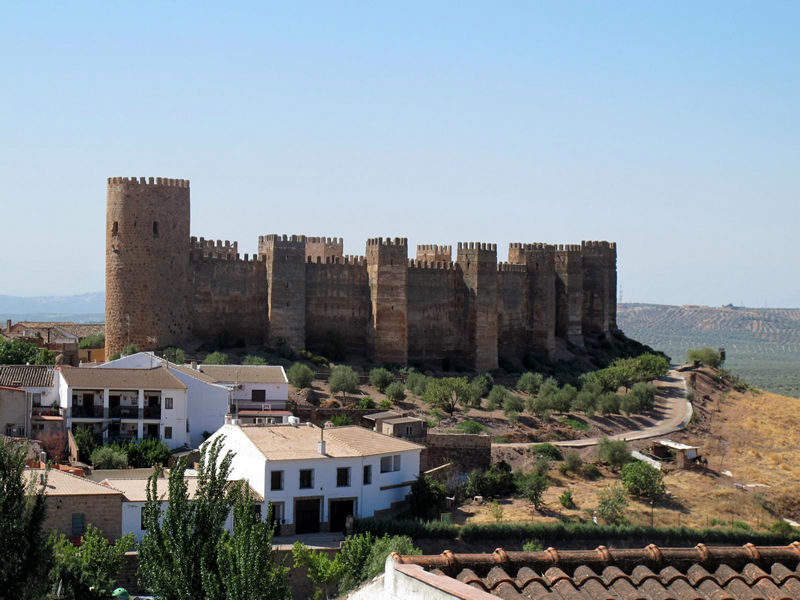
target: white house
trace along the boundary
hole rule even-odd
[[[133,533],[139,542],[146,531],[143,515],[143,510],[147,501],[147,490],[148,478],[110,478],[104,480],[101,484],[123,492],[122,505],[121,528],[122,534]],[[162,511],[166,510],[168,505],[167,499],[169,482],[169,478],[158,478],[157,483],[158,498],[165,499],[160,503]],[[188,498],[190,501],[195,499],[198,487],[198,477],[186,477]],[[227,518],[224,528],[232,533],[233,519],[231,512]],[[259,507],[263,503],[263,499],[251,493],[254,500]]]
[[[232,414],[245,410],[284,410],[288,399],[288,379],[282,366],[252,365],[214,365],[194,364],[187,368],[200,373],[212,379],[216,383],[226,386],[231,390],[231,398]]]
[[[151,352],[139,352],[97,366],[97,368],[147,369],[163,365],[187,387],[187,420],[189,432],[189,442],[192,448],[198,448],[207,436],[225,423],[225,415],[230,412],[230,400],[231,390],[226,386],[216,383],[216,379],[188,366],[178,365],[156,356]]]
[[[59,400],[68,430],[84,425],[92,428],[95,434],[104,439],[139,439],[150,437],[161,439],[172,449],[185,446],[189,443],[187,416],[187,386],[183,383],[164,366],[143,369],[58,367],[56,371],[56,385],[59,391]]]
[[[269,425],[242,425],[226,424],[212,435],[209,442],[224,435],[222,455],[229,451],[235,452],[230,478],[248,480],[252,488],[273,504],[281,535],[343,530],[346,516],[369,517],[387,510],[405,499],[419,473],[420,445],[355,426],[322,429],[311,424],[294,424]]]

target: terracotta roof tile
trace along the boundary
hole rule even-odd
[[[652,545],[642,549],[611,549],[600,547],[593,551],[557,551],[552,548],[542,552],[509,552],[499,549],[491,554],[457,554],[447,551],[438,556],[394,556],[398,562],[437,571],[496,597],[514,599],[583,600],[740,600],[760,598],[767,600],[800,599],[800,544],[795,542],[787,546],[759,547],[749,544],[742,547],[711,547],[700,544],[694,548],[661,548]]]
[[[0,365],[0,385],[14,387],[52,387],[54,378],[54,367],[47,365]]]
[[[182,382],[164,366],[160,366],[148,369],[108,368],[85,368],[61,366],[60,372],[71,388],[101,389],[105,388],[122,389],[186,389],[186,385]]]

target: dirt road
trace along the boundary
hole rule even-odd
[[[683,374],[672,369],[666,377],[656,382],[663,405],[663,411],[666,416],[655,425],[637,430],[631,430],[609,436],[610,439],[631,441],[663,436],[686,427],[692,417],[692,405],[686,398],[687,392],[687,385]],[[596,445],[600,438],[593,437],[573,440],[552,442],[556,446],[580,448]],[[530,443],[518,443],[496,444],[503,447],[517,447],[522,448],[535,445],[535,441]]]

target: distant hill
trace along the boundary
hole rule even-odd
[[[11,319],[15,322],[22,320],[51,321],[100,322],[104,321],[105,301],[103,292],[94,292],[77,295],[67,296],[27,297],[0,295],[0,322],[4,327],[6,319]]]
[[[681,306],[627,303],[618,305],[617,324],[627,336],[665,352],[676,362],[684,361],[687,349],[705,346],[726,348],[727,356],[726,367],[753,385],[780,394],[800,397],[800,309],[749,308],[732,306],[714,307],[689,305]]]

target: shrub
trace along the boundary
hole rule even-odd
[[[329,364],[329,360],[326,357],[322,356],[314,356],[311,360],[312,364],[319,366],[326,366]]]
[[[126,453],[118,449],[108,446],[98,448],[91,453],[91,463],[95,469],[120,469],[128,466],[128,459]]]
[[[415,547],[412,538],[408,536],[391,536],[386,535],[375,540],[371,547],[370,552],[364,565],[361,575],[361,581],[367,581],[384,572],[385,564],[387,557],[394,552],[403,555],[418,555],[422,553],[419,549]]]
[[[514,477],[509,464],[504,461],[498,463],[492,464],[488,470],[476,469],[469,473],[465,487],[466,496],[482,496],[486,498],[503,497],[511,495],[515,489]]]
[[[625,513],[628,506],[628,502],[624,495],[623,491],[619,484],[616,484],[612,487],[603,489],[598,492],[598,507],[597,512],[600,517],[610,524],[619,525],[626,521]]]
[[[487,410],[494,410],[498,407],[504,407],[505,401],[510,395],[507,389],[501,385],[493,386],[488,395]]]
[[[263,357],[255,355],[247,355],[242,362],[243,365],[267,365],[267,361]]]
[[[343,365],[337,365],[332,370],[329,379],[329,389],[331,394],[341,393],[342,395],[349,394],[353,394],[357,392],[359,388],[358,383],[358,376],[351,367]]]
[[[180,365],[186,363],[186,353],[183,349],[174,347],[167,347],[163,352],[163,357],[167,360],[175,364]]]
[[[169,448],[162,440],[149,438],[128,442],[119,446],[112,446],[117,450],[125,453],[127,457],[127,465],[136,468],[147,468],[155,466],[165,466],[169,459],[171,452]]]
[[[121,352],[121,355],[126,356],[141,352],[138,346],[134,344],[127,344]]]
[[[490,513],[497,523],[498,522],[502,521],[503,517],[504,510],[502,506],[495,498],[491,504],[489,508]]]
[[[574,509],[576,506],[574,501],[573,492],[570,490],[566,490],[559,496],[559,500],[562,506],[568,509]]]
[[[212,365],[224,365],[228,364],[229,360],[228,355],[222,352],[216,351],[208,354],[204,360],[203,359],[203,364]]]
[[[78,458],[80,462],[87,463],[91,462],[91,455],[97,447],[97,444],[91,427],[87,426],[78,426],[74,431],[74,438],[75,442],[78,447]]]
[[[578,391],[574,386],[567,384],[555,393],[552,398],[550,404],[550,410],[564,413],[569,411],[577,395]]]
[[[451,414],[455,411],[457,404],[464,406],[468,404],[470,399],[470,387],[466,378],[447,377],[438,379],[430,379],[427,384],[423,398],[424,401],[431,406],[439,408]]]
[[[563,459],[562,454],[559,448],[551,443],[546,442],[532,446],[531,452],[538,456],[547,458],[553,461],[559,461]]]
[[[568,472],[579,473],[583,465],[583,462],[581,458],[579,453],[575,451],[568,451],[564,457],[564,461],[561,466],[564,473]]]
[[[445,486],[438,482],[428,475],[421,475],[411,484],[410,494],[408,498],[411,515],[416,518],[426,519],[431,518],[438,518],[440,511],[444,508],[446,500],[446,493]]]
[[[387,399],[381,400],[377,407],[384,410],[386,410],[391,409],[392,405],[391,401]]]
[[[97,332],[89,335],[81,339],[78,345],[78,349],[94,349],[103,348],[105,345],[105,332]]]
[[[716,349],[705,347],[707,348],[691,349],[687,352],[686,358],[687,362],[691,363],[698,362],[703,365],[714,368],[719,368],[722,363],[720,353]]]
[[[531,372],[525,372],[518,380],[516,384],[516,388],[521,391],[529,394],[534,395],[538,392],[542,384],[543,378],[542,374]]]
[[[405,388],[402,382],[396,381],[388,385],[385,391],[386,396],[391,402],[396,403],[400,402],[405,399],[406,395],[405,392]]]
[[[628,463],[623,466],[620,473],[623,486],[630,495],[643,496],[652,501],[660,500],[664,496],[665,490],[662,472],[645,462],[636,460]]]
[[[593,480],[597,479],[601,477],[601,473],[598,467],[593,463],[584,463],[580,470],[580,473],[582,477],[589,480]]]
[[[360,399],[358,403],[358,409],[375,409],[375,402],[371,397],[367,396]]]
[[[491,374],[487,373],[483,373],[476,376],[472,379],[471,384],[478,395],[478,399],[488,396],[494,385],[494,380]]]
[[[775,522],[769,527],[769,531],[775,534],[787,537],[788,538],[794,535],[794,529],[788,522],[781,520]]]
[[[532,503],[538,511],[543,505],[543,495],[549,484],[546,475],[542,475],[532,472],[527,475],[519,481],[519,493],[526,499]]]
[[[506,419],[507,417],[508,422],[511,426],[515,426],[517,424],[520,414],[520,413],[515,411],[505,412]]]
[[[518,414],[523,411],[524,407],[524,402],[520,397],[507,393],[503,401],[502,407],[505,414],[508,417],[510,413],[514,413]]]
[[[338,427],[350,425],[353,423],[350,417],[346,415],[333,415],[330,420],[334,427]]]
[[[532,472],[540,476],[546,476],[549,472],[551,464],[551,460],[545,456],[539,456],[534,464],[532,468]]]
[[[421,397],[425,392],[428,380],[426,376],[418,372],[410,372],[406,379],[406,388],[414,394]]]
[[[528,552],[536,552],[543,551],[544,547],[539,541],[535,540],[529,540],[524,543],[522,547],[523,551]]]
[[[403,519],[392,517],[372,517],[368,518],[354,519],[354,532],[359,533],[368,531],[378,535],[407,535],[414,539],[424,538],[441,539],[455,539],[458,535],[458,527],[452,523],[437,521],[426,521],[418,519]]]
[[[471,419],[462,422],[457,425],[456,428],[459,432],[466,434],[479,434],[485,431],[486,427],[481,423]]]
[[[370,384],[381,392],[384,392],[387,387],[393,382],[394,378],[391,372],[384,368],[375,368],[370,371],[369,378]]]
[[[314,378],[314,372],[307,365],[300,363],[295,363],[287,370],[287,377],[289,381],[296,389],[310,388]]]
[[[641,382],[634,384],[630,392],[624,395],[620,401],[620,409],[627,414],[636,414],[653,408],[655,399],[655,387],[648,383]]]
[[[606,437],[601,437],[596,446],[596,451],[598,459],[608,464],[614,469],[618,469],[631,460],[631,455],[628,449],[627,444],[624,440],[611,440]]]
[[[620,409],[620,397],[614,392],[606,392],[599,396],[597,403],[597,411],[604,415],[615,414],[619,413]]]

